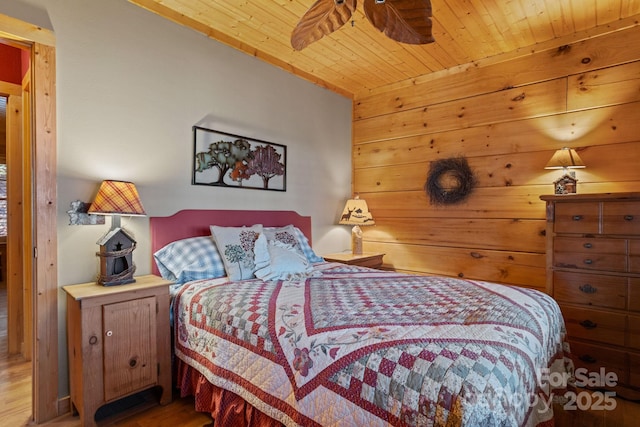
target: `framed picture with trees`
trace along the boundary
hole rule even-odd
[[[199,185],[267,190],[278,191],[286,191],[286,146],[196,126],[193,126],[194,151],[192,185]]]

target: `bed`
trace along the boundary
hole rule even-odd
[[[557,304],[548,296],[535,290],[454,278],[412,275],[325,262],[311,250],[311,219],[289,211],[265,211],[187,210],[170,217],[151,217],[152,250],[155,255],[154,274],[176,274],[172,305],[176,382],[183,395],[195,395],[196,410],[210,412],[218,426],[345,426],[422,425],[473,426],[536,426],[553,425],[552,399],[565,393],[566,381],[547,381],[551,378],[570,379],[572,368],[566,347],[564,323]],[[216,242],[214,254],[193,256],[198,264],[188,275],[166,266],[179,256],[167,249],[191,240]],[[237,268],[243,255],[233,251],[247,242],[246,235],[253,236],[254,275],[249,277]],[[278,269],[281,258],[293,259],[291,266],[306,257],[305,265]],[[219,262],[218,256],[230,263],[225,271],[210,265]]]

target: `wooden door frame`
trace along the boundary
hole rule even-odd
[[[32,254],[24,260],[27,271],[32,273],[31,287],[33,314],[33,379],[33,418],[37,425],[60,415],[58,389],[59,358],[58,353],[58,293],[57,270],[57,243],[56,142],[56,106],[55,37],[51,31],[0,13],[0,37],[31,45],[30,103],[31,107],[31,141],[25,141],[25,146],[30,146],[31,157],[26,163],[31,169],[31,211],[32,219],[29,233],[32,243],[24,242],[25,252]]]

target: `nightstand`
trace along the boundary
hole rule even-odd
[[[135,277],[136,283],[106,287],[93,282],[62,287],[67,294],[67,327],[71,401],[73,409],[79,413],[82,426],[95,426],[95,413],[101,406],[124,397],[155,386],[161,387],[160,405],[170,403],[172,397],[171,382],[171,346],[169,316],[169,286],[172,282],[153,275]]]
[[[360,255],[355,255],[350,252],[345,252],[343,253],[335,253],[323,255],[324,259],[329,262],[335,262],[366,267],[374,268],[378,269],[382,266],[384,253],[366,252]]]

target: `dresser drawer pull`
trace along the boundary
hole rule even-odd
[[[592,321],[587,319],[580,322],[579,323],[580,325],[586,329],[594,329],[597,327],[597,323],[592,322]]]
[[[583,246],[584,248],[591,249],[593,247],[592,243],[584,243]]]
[[[584,264],[589,265],[593,264],[593,260],[589,259],[585,259],[583,262]]]
[[[632,221],[634,218],[634,216],[632,215],[625,215],[624,218],[625,221]]]
[[[583,216],[581,215],[575,215],[571,218],[575,221],[579,221],[583,219]]]
[[[582,355],[578,358],[582,361],[586,363],[596,363],[597,361],[597,359],[596,359],[591,356],[587,354],[583,355]]]
[[[597,292],[597,288],[596,288],[589,284],[586,284],[579,286],[579,290],[584,293],[588,294],[592,294]]]

